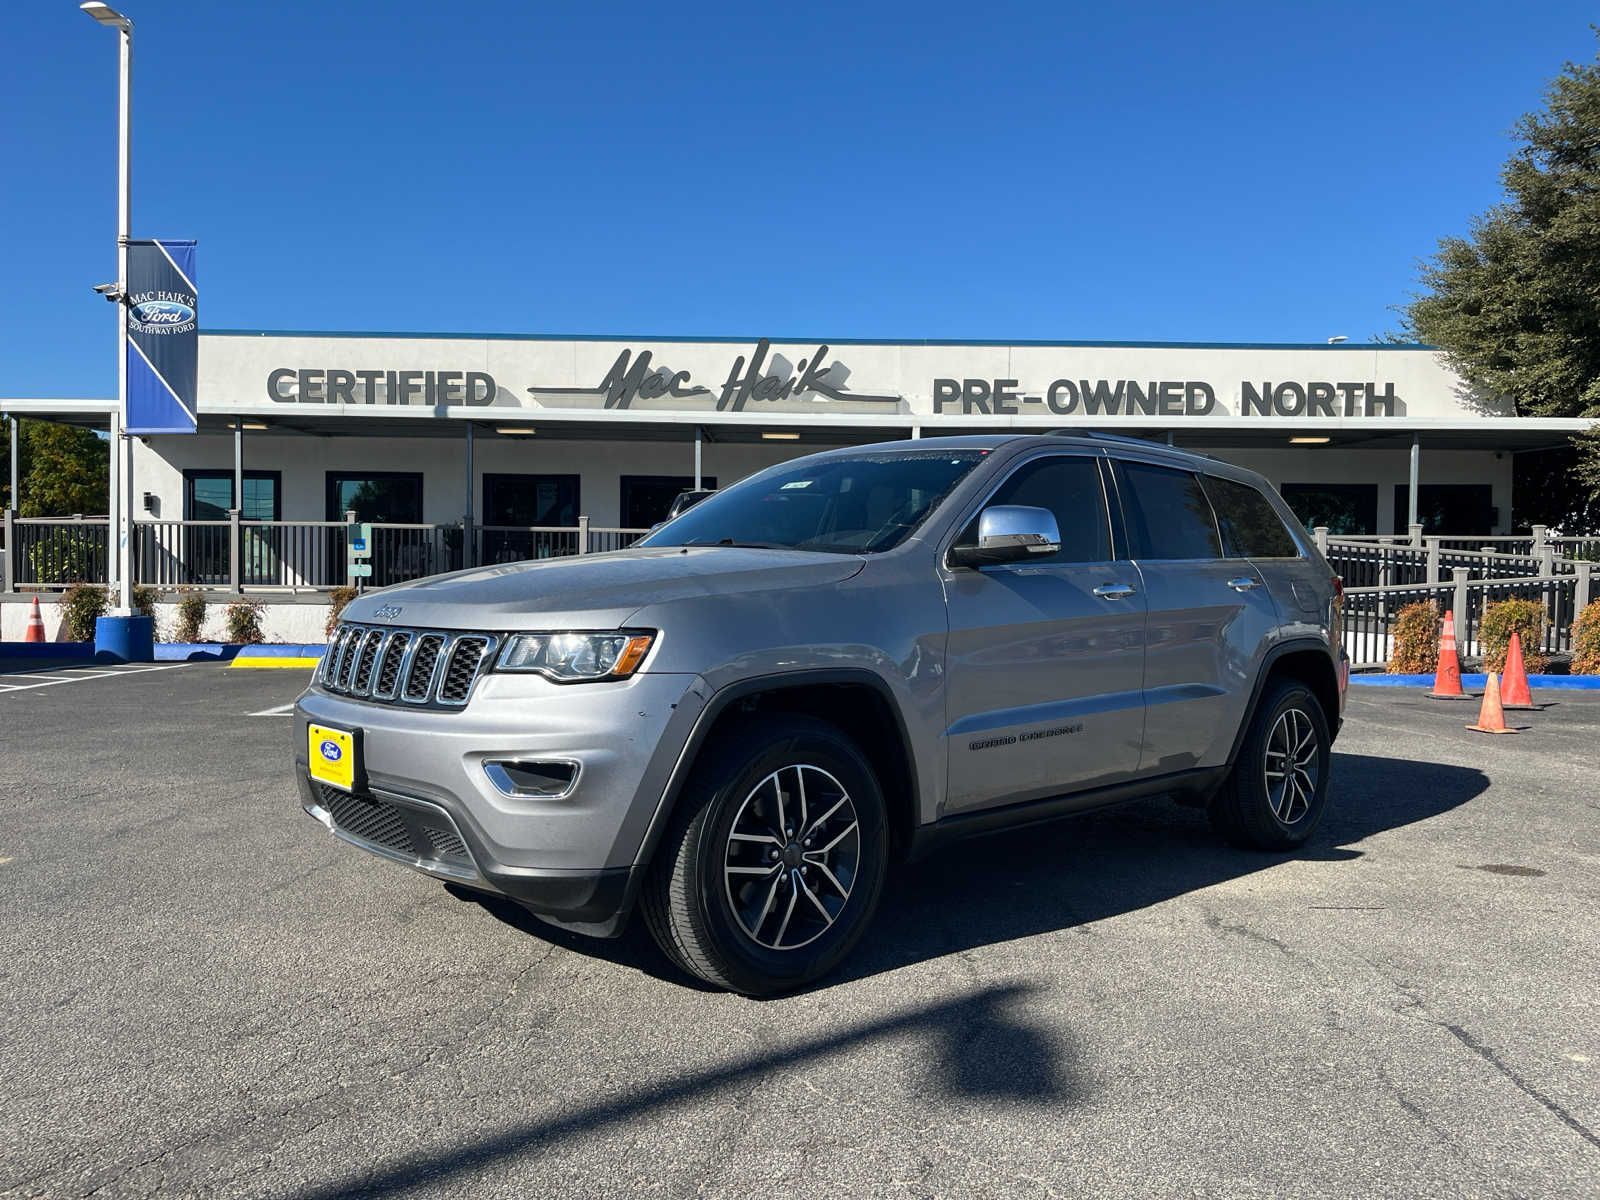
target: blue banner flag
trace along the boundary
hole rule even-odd
[[[194,241],[139,240],[128,243],[125,316],[128,330],[127,363],[127,396],[124,429],[131,434],[196,433],[198,331]]]

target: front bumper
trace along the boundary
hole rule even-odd
[[[642,846],[682,747],[704,703],[697,676],[641,674],[614,685],[559,686],[535,677],[487,676],[479,682],[467,707],[453,712],[360,701],[315,690],[302,697],[295,709],[295,765],[303,807],[339,838],[447,881],[511,897],[545,920],[603,936],[619,932],[635,895]],[[309,721],[360,732],[363,785],[354,799],[308,778],[306,728]],[[575,760],[582,765],[575,791],[563,799],[509,797],[497,790],[483,770],[485,761],[502,758]]]

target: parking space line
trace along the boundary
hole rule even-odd
[[[123,665],[118,669],[87,670],[63,676],[47,676],[29,675],[27,683],[0,683],[0,692],[31,690],[86,680],[176,669],[190,665],[185,662],[150,666],[131,664]]]
[[[252,717],[275,717],[292,715],[294,703],[290,702],[281,705],[247,714]]]

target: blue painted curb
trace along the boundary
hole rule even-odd
[[[1372,687],[1431,687],[1435,676],[1411,674],[1351,674],[1351,684]],[[1575,690],[1600,690],[1600,676],[1541,675],[1529,675],[1529,686],[1534,689]],[[1469,689],[1486,687],[1486,674],[1470,674],[1461,676],[1463,687]]]
[[[90,642],[53,642],[35,643],[0,641],[0,658],[31,659],[78,659],[93,660],[95,653],[94,645]]]
[[[321,644],[253,644],[236,648],[240,657],[259,658],[286,657],[290,658],[321,657],[326,647]]]
[[[159,643],[154,647],[156,661],[226,661],[232,659],[240,649],[239,645],[214,643]]]

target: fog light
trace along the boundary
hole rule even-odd
[[[567,760],[489,760],[484,763],[484,771],[496,790],[507,796],[520,798],[561,799],[571,794],[575,788],[580,772],[579,763]]]

